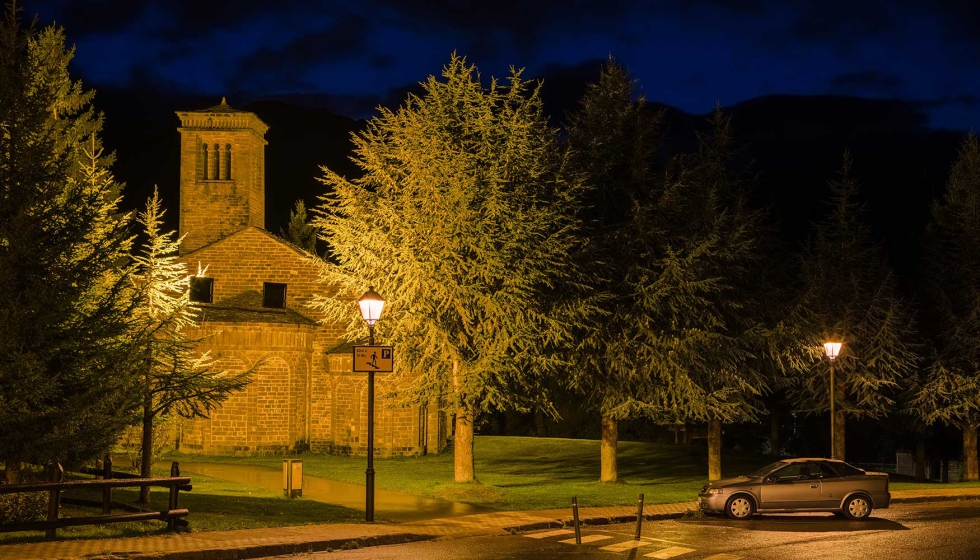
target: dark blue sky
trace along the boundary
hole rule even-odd
[[[70,41],[77,46],[75,70],[91,87],[148,87],[161,90],[227,96],[233,104],[280,94],[301,93],[328,96],[341,111],[357,117],[369,115],[372,106],[399,100],[405,87],[439,71],[454,49],[467,56],[485,75],[504,76],[510,65],[525,68],[530,76],[578,72],[612,55],[630,68],[648,97],[697,114],[766,94],[836,94],[909,100],[927,114],[933,127],[980,130],[980,0],[888,1],[809,0],[800,2],[756,0],[698,0],[577,2],[573,0],[346,1],[342,2],[243,0],[35,0],[22,3],[27,14],[38,13],[43,24],[53,21],[65,26]]]

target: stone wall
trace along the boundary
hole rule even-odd
[[[311,373],[309,366],[314,327],[303,325],[236,323],[207,323],[194,335],[210,336],[202,346],[218,359],[218,368],[235,374],[253,368],[253,381],[245,390],[235,393],[207,419],[184,421],[181,442],[181,451],[220,454],[276,454],[305,449],[309,438],[308,429],[309,385]]]

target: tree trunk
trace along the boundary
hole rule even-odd
[[[474,431],[475,411],[465,404],[456,411],[456,428],[454,444],[454,469],[456,482],[475,482],[474,445]]]
[[[975,481],[980,480],[980,469],[978,465],[977,431],[978,426],[975,424],[966,424],[962,425],[963,435],[963,481]]]
[[[836,414],[835,438],[834,445],[835,455],[836,459],[845,460],[845,436],[846,414],[844,411],[837,411]]]
[[[722,432],[722,425],[720,420],[710,420],[708,423],[708,475],[709,481],[721,480],[721,454]]]
[[[916,444],[915,467],[915,479],[918,481],[923,481],[926,479],[925,464],[925,435],[919,435]]]
[[[5,460],[5,482],[8,484],[16,484],[20,482],[21,476],[21,469],[22,465],[20,461],[14,460]]]
[[[146,478],[151,477],[151,471],[153,447],[153,419],[152,400],[148,392],[144,399],[143,412],[143,418],[141,448],[141,461],[140,476]],[[149,504],[150,500],[150,489],[147,485],[140,488],[139,501],[140,504]]]
[[[778,410],[771,410],[771,423],[770,446],[771,448],[770,455],[774,457],[781,457],[781,415]]]
[[[617,451],[618,439],[618,423],[615,419],[605,416],[601,417],[601,442],[600,446],[601,482],[616,482],[618,478]]]

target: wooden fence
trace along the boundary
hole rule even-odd
[[[107,462],[106,468],[101,472],[88,469],[82,471],[104,476],[102,480],[88,480],[64,481],[64,471],[60,463],[48,468],[49,482],[29,484],[0,485],[0,495],[48,491],[48,509],[46,521],[0,524],[0,532],[45,530],[48,538],[55,538],[57,528],[74,526],[150,520],[165,520],[172,531],[189,513],[187,509],[178,507],[179,491],[191,491],[190,478],[180,476],[178,463],[172,463],[170,477],[146,478],[111,471],[111,463]],[[111,515],[112,502],[111,495],[112,488],[143,487],[156,486],[169,488],[168,508],[160,511],[142,511]],[[103,496],[101,505],[103,515],[78,517],[59,517],[59,510],[62,499],[60,492],[73,489],[101,489]],[[97,502],[89,503],[84,500],[71,500],[72,503],[99,506]]]

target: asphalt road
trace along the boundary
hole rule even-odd
[[[704,559],[719,560],[753,559],[808,560],[823,558],[872,560],[877,559],[897,560],[912,559],[971,560],[980,558],[980,501],[897,505],[888,510],[876,511],[871,519],[864,522],[850,521],[827,514],[759,515],[744,523],[718,517],[652,522],[644,522],[641,541],[633,541],[635,525],[629,524],[583,527],[583,545],[574,545],[574,533],[543,530],[520,534],[454,539],[314,554],[300,554],[279,558],[294,560],[370,559],[375,560],[462,560],[543,559],[554,558],[638,560],[648,558],[688,560]]]

